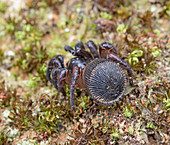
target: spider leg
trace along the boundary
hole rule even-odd
[[[78,66],[74,66],[73,69],[72,76],[70,82],[70,100],[72,108],[75,109],[75,105],[74,100],[75,96],[74,98],[74,92],[77,79],[78,80],[80,73],[80,68],[79,70]]]
[[[57,55],[56,58],[57,59],[60,61],[62,68],[65,68],[64,63],[64,57],[61,55]]]
[[[106,55],[109,53],[107,52],[112,53],[116,55],[118,54],[117,49],[111,44],[107,42],[105,42],[100,45],[99,46],[99,53],[102,58],[106,56]]]
[[[83,50],[85,50],[85,46],[84,46],[83,42],[79,41],[76,45],[82,49]]]
[[[73,56],[83,57],[84,58],[88,58],[89,60],[89,57],[92,61],[92,57],[90,53],[86,51],[83,43],[82,42],[78,42],[75,46],[75,51],[71,46],[67,45],[64,47],[65,51],[69,51]]]
[[[46,73],[46,77],[48,81],[51,81],[49,82],[53,84],[51,76],[52,72],[54,68],[64,68],[65,66],[64,65],[64,61],[63,56],[59,55],[58,56],[57,54],[56,59],[51,59],[48,65],[48,67]]]
[[[94,58],[98,58],[99,56],[98,52],[97,51],[97,47],[93,41],[91,40],[89,40],[86,44],[90,50],[94,57]]]
[[[55,86],[54,87],[58,90],[58,84],[57,86],[58,82],[58,78],[57,80],[58,75],[58,71],[59,69],[58,68],[54,68],[52,72],[52,77],[51,84]]]
[[[57,77],[57,87],[59,92],[61,92],[65,97],[66,95],[66,93],[64,89],[65,83],[66,73],[66,69],[59,69]]]
[[[83,43],[82,42],[78,42],[75,46],[75,52],[77,56],[80,56],[85,58],[85,57],[89,59],[90,57],[92,60],[92,57],[90,53],[86,51]]]
[[[54,68],[52,72],[52,83],[56,89],[60,92],[65,96],[66,96],[66,93],[64,89],[65,81],[66,73],[66,69],[64,68]]]
[[[130,85],[133,85],[133,80],[132,79],[133,75],[132,70],[129,64],[125,61],[124,61],[117,56],[113,54],[109,54],[108,56],[107,54],[107,59],[111,59],[120,64],[120,65],[123,69],[127,70],[127,72],[129,77],[129,81]]]
[[[74,57],[75,55],[75,51],[71,46],[67,45],[65,45],[64,49],[66,50],[64,51],[69,51]]]
[[[53,65],[58,68],[62,68],[62,66],[61,62],[57,59],[56,58],[53,62]]]
[[[47,80],[51,82],[52,84],[52,82],[51,79],[52,81],[51,77],[52,76],[50,76],[54,66],[53,65],[53,61],[56,59],[51,59],[48,65],[47,71],[46,72],[46,76]]]

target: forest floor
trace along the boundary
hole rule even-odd
[[[16,144],[29,145],[33,144],[41,145],[45,144],[102,145],[118,144],[127,145],[131,144],[136,145],[147,144],[151,145],[170,144],[170,43],[170,1],[166,0],[93,0],[7,0],[0,0],[0,104],[0,144],[5,145]],[[69,93],[69,86],[64,86],[68,97],[64,97],[46,80],[46,72],[49,60],[60,54],[64,56],[65,65],[73,56],[64,50],[64,45],[69,45],[73,47],[79,40],[85,44],[88,40],[92,40],[98,45],[106,41],[110,42],[117,48],[119,56],[130,64],[133,71],[134,86],[127,85],[125,96],[118,102],[111,106],[103,106],[95,103],[88,95],[83,92],[75,100],[76,111],[71,109]],[[75,95],[78,93],[76,89]]]

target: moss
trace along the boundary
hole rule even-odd
[[[108,13],[104,12],[100,12],[100,17],[104,19],[112,20],[112,15]]]
[[[125,116],[131,118],[133,115],[133,113],[126,105],[123,110]]]
[[[118,131],[111,134],[111,136],[115,138],[119,138],[120,137]]]
[[[0,12],[5,12],[5,11],[8,6],[7,4],[1,1],[0,2]]]
[[[4,54],[3,50],[0,49],[0,65],[1,65],[4,58]]]
[[[148,122],[146,126],[146,128],[150,128],[155,130],[156,128],[156,127],[152,122]]]

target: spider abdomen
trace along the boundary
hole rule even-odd
[[[125,91],[126,85],[126,75],[122,68],[118,64],[111,60],[107,59],[95,59],[86,66],[84,70],[84,78],[83,78],[85,86],[87,90],[90,95],[96,102],[106,105],[111,105],[120,99],[123,95]]]

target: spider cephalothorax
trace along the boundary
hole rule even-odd
[[[57,55],[56,58],[50,60],[47,71],[47,78],[54,87],[66,97],[66,93],[64,89],[65,84],[70,84],[70,99],[72,108],[75,108],[74,99],[74,93],[75,87],[82,90],[86,90],[93,99],[98,103],[106,105],[111,105],[120,99],[124,94],[127,83],[127,79],[126,74],[124,70],[126,70],[129,77],[129,81],[131,85],[133,84],[132,77],[132,71],[128,63],[122,60],[118,55],[116,48],[111,44],[107,42],[102,43],[98,48],[93,41],[89,40],[86,44],[90,51],[86,50],[84,45],[82,42],[78,42],[75,46],[75,50],[70,46],[66,45],[64,48],[65,50],[70,52],[75,57],[70,60],[65,67],[64,63],[64,59],[62,55]]]

